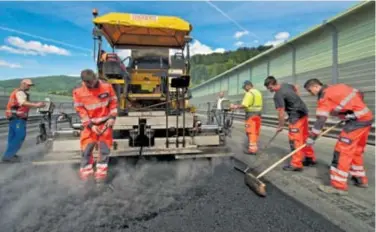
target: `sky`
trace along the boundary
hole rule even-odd
[[[100,15],[112,12],[120,12],[140,14],[171,15],[180,17],[191,23],[193,27],[191,35],[194,39],[191,44],[191,54],[209,54],[213,52],[222,52],[230,50],[235,50],[240,46],[276,45],[310,29],[324,20],[329,19],[355,5],[359,1],[304,1],[277,2],[267,1],[158,1],[141,1],[133,2],[129,1],[113,2],[55,2],[0,2],[0,80],[51,75],[63,75],[78,76],[81,70],[87,68],[95,69],[95,62],[93,57],[92,20],[92,9],[97,8]],[[128,53],[123,51],[119,55],[123,57]],[[105,49],[109,50],[106,44]]]

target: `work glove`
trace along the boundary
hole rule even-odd
[[[102,132],[97,125],[93,125],[91,128],[92,131],[98,135],[102,133]]]
[[[315,140],[313,138],[309,137],[306,141],[306,146],[313,146],[315,142]]]
[[[346,114],[345,116],[345,120],[355,120],[357,117],[356,118],[355,114]]]
[[[109,127],[110,128],[111,126],[112,128],[115,122],[115,120],[111,118],[112,119],[107,120],[105,124],[105,127]]]

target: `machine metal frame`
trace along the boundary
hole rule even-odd
[[[189,92],[190,78],[189,74],[190,64],[189,42],[193,39],[188,35],[193,28],[189,23],[175,17],[162,16],[139,15],[112,13],[98,17],[98,12],[94,9],[93,14],[94,27],[93,32],[94,43],[98,45],[98,50],[96,57],[99,75],[102,80],[112,84],[119,98],[119,115],[113,128],[114,132],[114,141],[111,151],[111,157],[126,156],[153,156],[168,155],[173,156],[177,159],[206,157],[206,158],[232,156],[231,150],[226,145],[226,136],[229,136],[230,126],[227,116],[229,109],[229,102],[223,102],[225,115],[223,123],[203,125],[196,114],[194,107],[187,106],[187,102],[191,97]],[[128,69],[124,72],[119,72],[119,76],[107,76],[104,69],[101,74],[100,60],[102,36],[108,41],[112,48],[132,48],[137,47],[152,48],[187,49],[187,57],[183,55],[185,67],[179,74],[172,70],[161,70],[152,74],[160,78],[167,94],[159,103],[140,108],[124,107],[126,101],[130,94],[126,91],[120,91],[120,89],[126,90],[129,83],[132,79]],[[56,120],[55,124],[66,122],[70,123],[68,128],[56,128],[49,142],[49,154],[43,158],[54,162],[78,162],[81,157],[81,151],[79,138],[82,127],[81,123],[73,123],[71,116],[63,113],[60,118]],[[140,38],[149,41],[163,41],[163,44],[154,44],[150,45],[140,44],[134,44],[138,41],[144,41]],[[131,31],[140,33],[145,32],[137,41]],[[134,98],[144,99],[149,98],[147,94],[133,96]],[[122,43],[118,41],[126,41],[128,36],[134,42]],[[93,152],[95,157],[100,155],[96,148]],[[153,30],[161,37],[153,36]],[[156,106],[165,106],[155,111]],[[143,19],[153,18],[151,22]],[[117,29],[112,35],[109,31]],[[168,27],[168,25],[176,25],[174,28]],[[141,21],[130,20],[135,18]],[[176,36],[172,40],[170,36]],[[147,39],[152,37],[156,40]]]

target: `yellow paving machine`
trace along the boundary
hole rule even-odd
[[[174,156],[176,159],[202,157],[210,158],[214,157],[231,156],[230,152],[226,145],[226,137],[225,128],[218,125],[203,125],[195,114],[195,108],[189,102],[191,95],[189,90],[190,84],[190,59],[189,44],[192,39],[190,35],[192,28],[191,24],[181,18],[170,16],[146,15],[123,13],[110,13],[103,15],[98,15],[98,11],[93,9],[93,22],[94,54],[97,66],[98,75],[101,80],[111,83],[119,98],[118,111],[119,115],[114,126],[114,144],[112,148],[111,156],[146,156],[169,155]],[[81,155],[79,139],[81,123],[74,123],[70,120],[70,128],[55,128],[49,141],[49,153],[44,159],[79,160]],[[103,38],[107,41],[112,50],[107,52],[103,43]],[[229,109],[229,102],[223,101],[224,110]],[[125,58],[121,59],[121,54],[128,54]]]

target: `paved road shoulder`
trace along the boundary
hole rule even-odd
[[[318,166],[307,168],[301,173],[293,173],[283,171],[280,165],[266,175],[264,180],[269,181],[284,192],[300,201],[311,208],[315,211],[321,214],[346,231],[375,231],[375,150],[374,146],[367,146],[365,156],[365,167],[369,178],[370,186],[368,189],[362,189],[352,186],[350,181],[350,188],[348,196],[338,196],[325,194],[317,190],[317,186],[322,183],[329,184],[328,165],[331,161],[334,147],[336,140],[328,138],[321,138],[314,147],[318,160]],[[279,159],[290,152],[288,142],[287,131],[282,132],[268,148],[256,156],[244,155],[242,151],[244,144],[245,136],[241,122],[234,122],[233,138],[229,141],[229,145],[234,149],[235,157],[251,167],[253,169],[251,173],[256,175],[260,173]],[[276,129],[268,127],[262,127],[261,138],[260,140],[261,148],[273,135]]]

